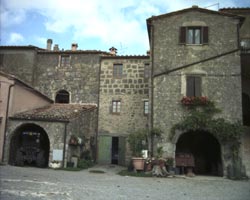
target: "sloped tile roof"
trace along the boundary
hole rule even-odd
[[[15,119],[32,120],[51,121],[69,121],[77,117],[84,112],[94,110],[97,106],[93,104],[51,104],[51,105],[31,110],[20,113],[17,114],[10,118]]]

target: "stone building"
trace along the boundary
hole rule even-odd
[[[142,129],[147,127],[148,121],[148,100],[149,88],[148,84],[149,80],[149,56],[113,56],[115,57],[105,56],[107,57],[102,57],[100,79],[100,92],[99,115],[98,137],[99,143],[99,162],[104,163],[116,163],[123,164],[128,163],[128,151],[126,151],[126,143],[125,139],[129,133],[137,129]],[[112,151],[109,150],[112,145]]]
[[[13,76],[7,74],[0,71],[0,89],[1,87],[0,94],[0,117],[1,121],[0,126],[0,159],[3,160],[4,156],[3,154],[4,150],[5,143],[6,145],[7,128],[9,117],[13,116],[18,113],[44,106],[50,105],[53,101],[43,94],[37,90],[33,89],[33,88],[22,81]]]
[[[14,75],[28,83],[33,87],[58,103],[69,105],[74,104],[97,105],[91,112],[95,118],[86,124],[91,127],[90,135],[94,137],[94,143],[88,143],[95,148],[98,163],[128,164],[130,154],[126,139],[129,133],[135,129],[158,127],[162,129],[164,133],[162,139],[155,145],[163,147],[164,156],[175,157],[177,152],[186,151],[192,151],[196,160],[196,172],[202,174],[227,175],[227,168],[231,163],[229,152],[229,145],[223,144],[211,133],[205,130],[191,131],[176,131],[172,139],[170,136],[172,127],[188,115],[187,108],[181,104],[182,98],[188,96],[206,97],[211,101],[223,112],[216,115],[230,122],[243,121],[245,126],[249,127],[249,99],[250,94],[249,61],[249,9],[222,9],[217,12],[194,6],[190,8],[149,18],[147,24],[150,47],[150,55],[144,56],[117,56],[115,48],[111,48],[109,52],[82,50],[77,50],[77,44],[72,44],[72,50],[60,50],[57,44],[51,50],[52,40],[48,39],[47,50],[32,46],[0,46],[0,70]],[[248,175],[250,175],[250,141],[249,128],[242,137],[241,156]],[[58,122],[57,118],[53,121],[40,121],[38,126],[49,127],[49,132],[56,130],[62,141],[64,133],[63,122]],[[8,124],[8,134],[12,134],[18,124],[27,118],[35,117],[30,110],[27,114],[17,115]],[[53,149],[64,149],[62,142],[50,147],[50,156]],[[67,141],[74,131],[68,126]],[[64,157],[69,161],[75,152]],[[8,146],[6,152],[11,152]],[[54,136],[49,140],[54,141]],[[79,122],[72,122],[73,125]],[[7,143],[10,144],[10,137]]]

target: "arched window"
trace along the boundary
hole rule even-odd
[[[65,90],[61,90],[57,92],[56,95],[55,99],[55,103],[69,103],[69,92],[68,92]]]

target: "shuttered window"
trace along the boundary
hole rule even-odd
[[[201,77],[195,76],[187,76],[186,80],[187,80],[186,96],[191,97],[197,97],[201,96]]]
[[[179,39],[179,43],[182,44],[208,44],[208,27],[180,27]]]

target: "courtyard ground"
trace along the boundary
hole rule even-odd
[[[219,177],[197,176],[193,178],[187,178],[182,176],[171,178],[135,177],[121,176],[116,173],[124,168],[115,165],[109,166],[96,166],[90,169],[76,172],[48,169],[43,169],[28,167],[15,167],[6,165],[0,167],[0,200],[33,200],[37,199],[56,200],[132,200],[143,200],[147,199],[154,200],[238,200],[250,200],[250,181],[234,181]],[[91,173],[90,170],[100,170],[106,173]]]

